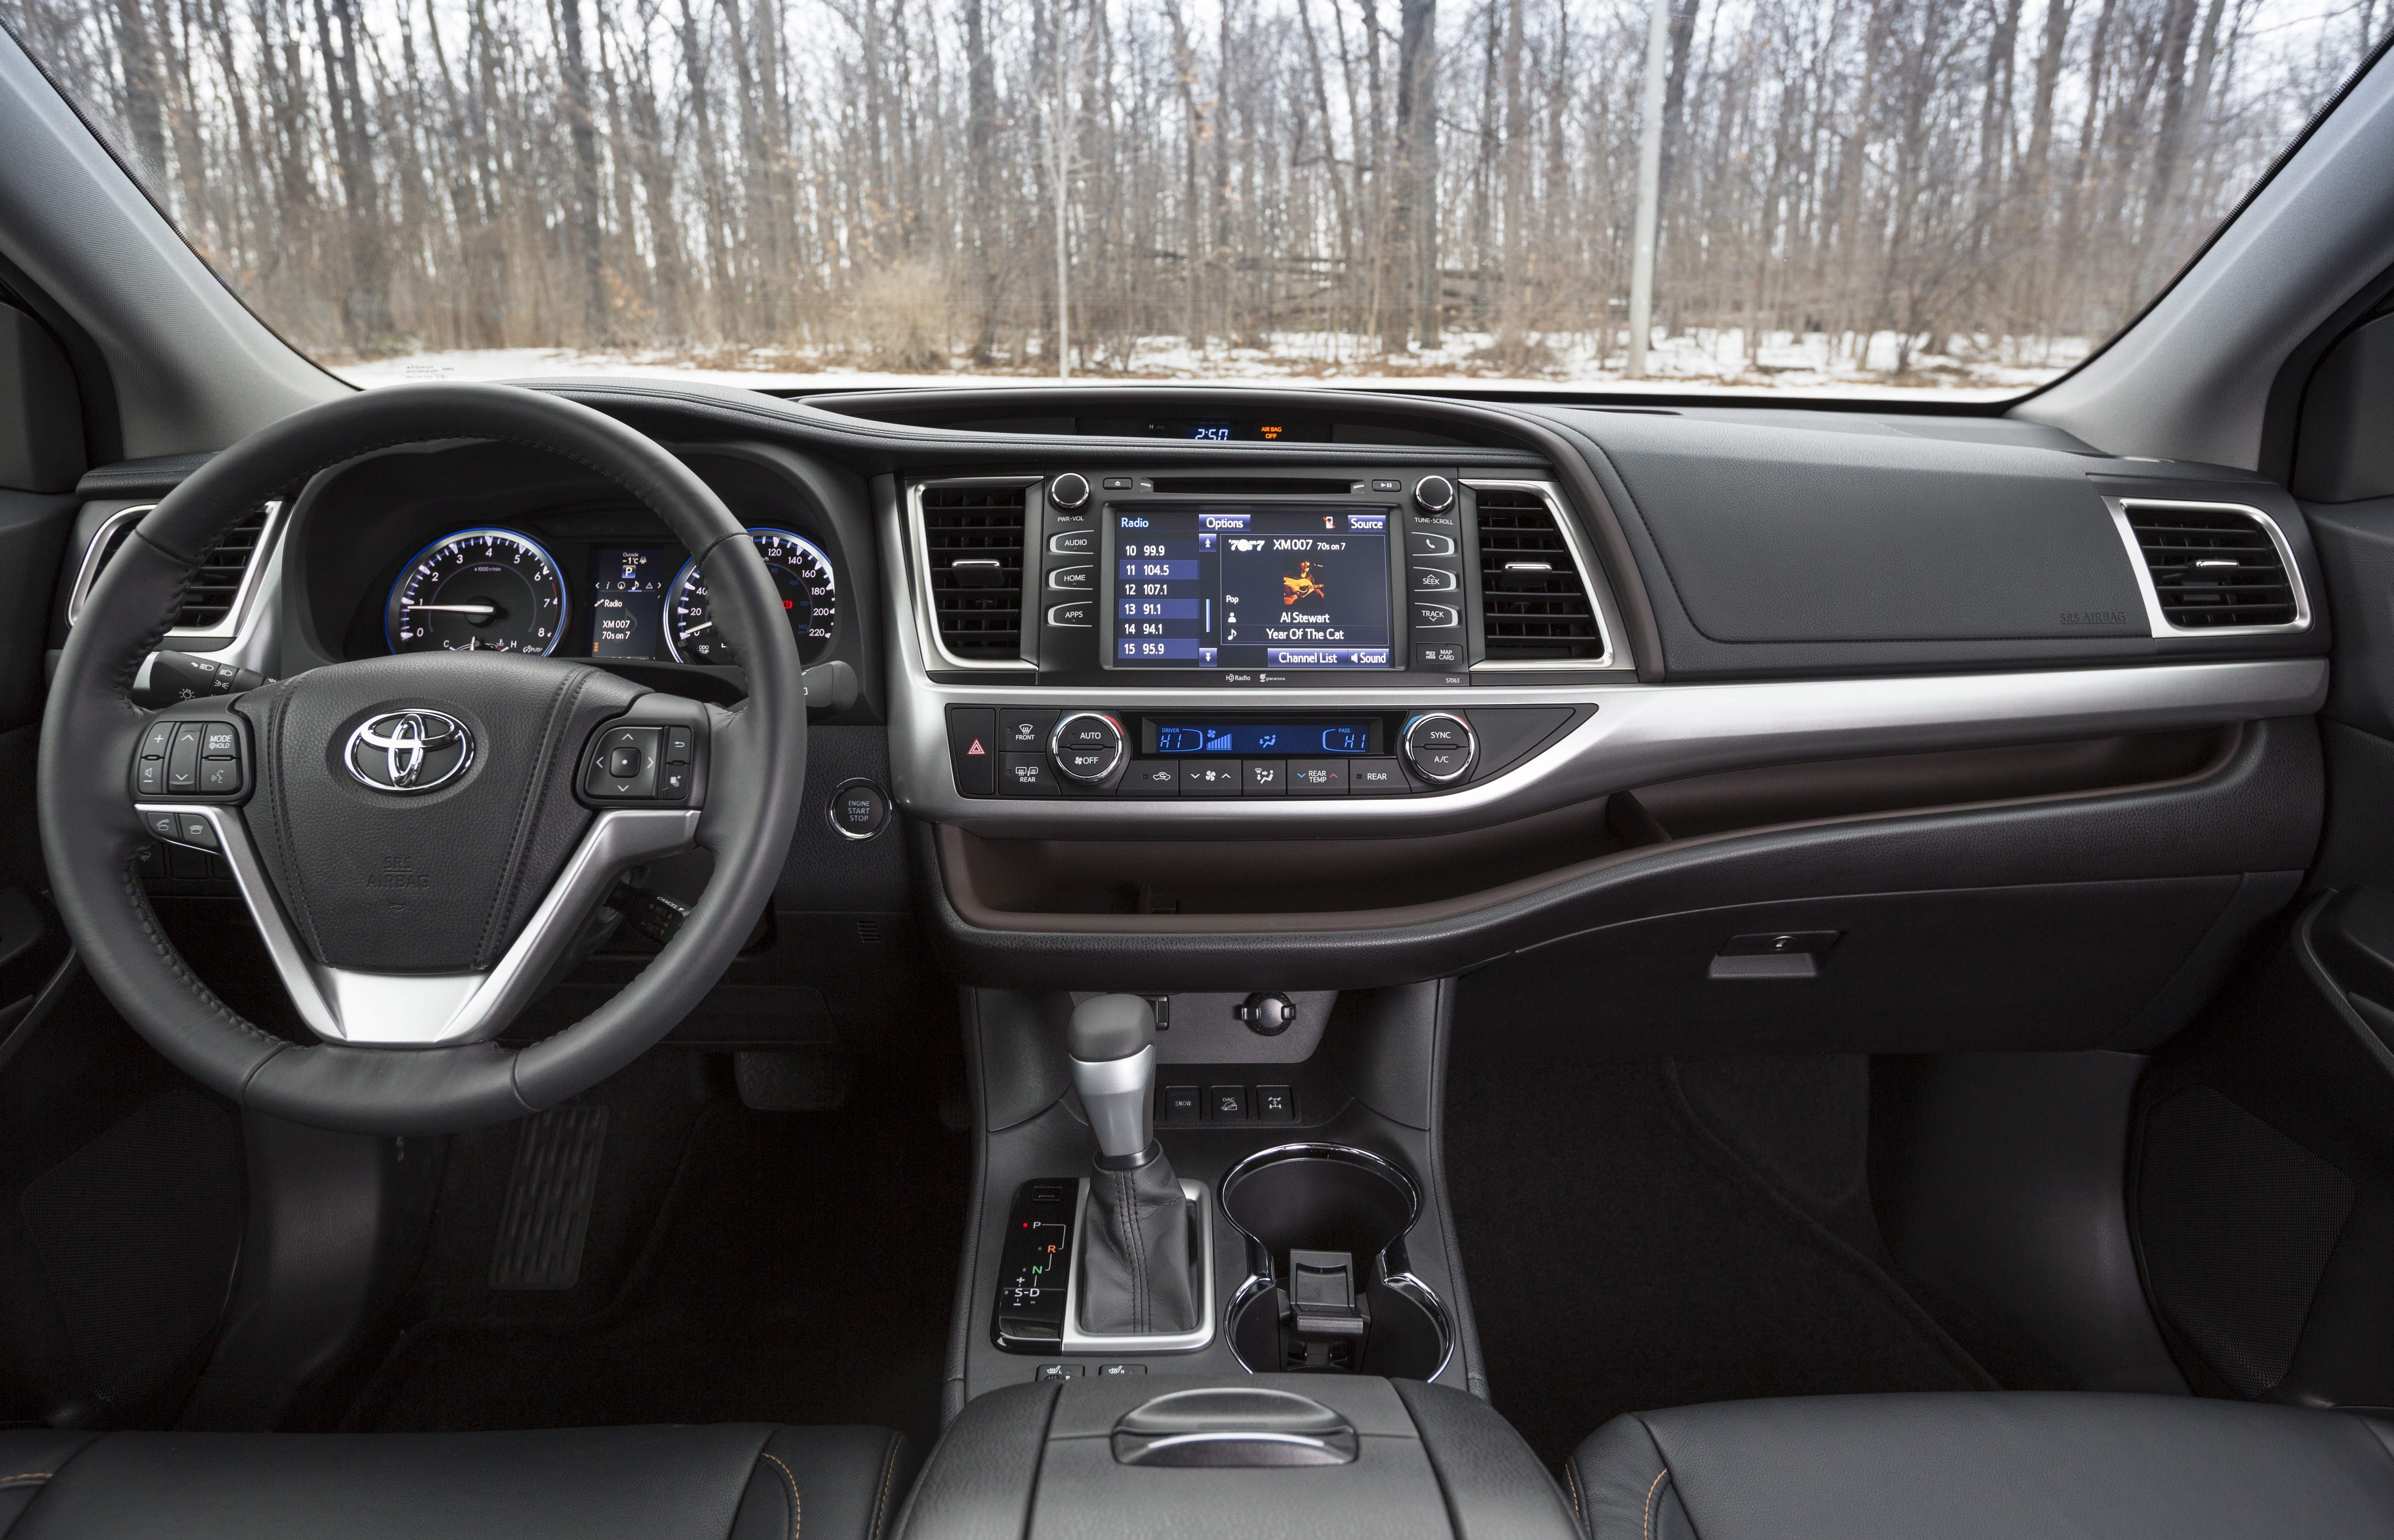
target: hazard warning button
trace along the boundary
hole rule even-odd
[[[988,796],[995,793],[994,768],[996,761],[996,710],[988,707],[951,706],[948,713],[948,729],[957,789],[965,796]]]

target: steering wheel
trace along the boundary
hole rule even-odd
[[[69,638],[46,703],[39,756],[39,814],[52,891],[85,964],[103,993],[154,1047],[205,1086],[242,1105],[309,1125],[379,1134],[431,1134],[498,1123],[552,1105],[616,1072],[670,1031],[727,969],[774,888],[800,809],[806,713],[801,666],[776,587],[740,522],[686,466],[629,427],[564,399],[510,387],[432,383],[358,394],[291,415],[229,448],[183,481],[144,518],[110,561]],[[493,653],[417,653],[324,665],[246,693],[144,712],[128,694],[138,669],[175,620],[197,564],[243,513],[336,465],[377,450],[438,440],[490,440],[558,454],[609,479],[656,514],[700,561],[716,621],[741,656],[749,695],[736,711],[658,694],[584,664]],[[710,883],[678,931],[630,984],[575,1026],[516,1051],[493,1041],[559,963],[625,868],[696,847],[713,855]],[[134,870],[154,836],[217,850],[230,866],[283,982],[317,1042],[296,1043],[247,1021],[208,990],[168,941]]]

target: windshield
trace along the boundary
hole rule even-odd
[[[349,381],[659,373],[773,388],[1069,378],[1562,386],[1996,398],[2018,394],[2082,361],[2162,289],[2394,22],[2385,0],[0,0],[3,20],[227,284],[289,342]]]

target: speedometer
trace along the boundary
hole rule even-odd
[[[566,592],[558,563],[538,544],[511,531],[485,528],[456,532],[429,546],[408,561],[394,583],[386,603],[386,636],[392,652],[484,651],[546,656],[558,646],[566,620]]]
[[[785,530],[752,527],[748,534],[775,582],[803,662],[811,663],[829,646],[837,620],[836,575],[827,555],[810,540]],[[683,663],[721,665],[737,662],[730,643],[716,631],[704,579],[694,560],[684,564],[667,593],[667,641],[675,657]]]

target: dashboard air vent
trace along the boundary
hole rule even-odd
[[[1486,661],[1490,663],[1593,660],[1603,655],[1605,645],[1587,587],[1547,501],[1537,492],[1515,488],[1480,488],[1476,490],[1477,523]]]
[[[231,614],[243,581],[262,544],[270,508],[262,505],[235,523],[203,559],[189,586],[176,625],[178,629],[208,629],[221,625]]]
[[[925,549],[939,634],[947,650],[960,659],[1014,661],[1020,657],[1027,485],[1006,486],[933,485],[921,489]]]
[[[2179,630],[2294,625],[2300,618],[2296,593],[2284,561],[2268,528],[2255,515],[2232,508],[2128,503],[2123,514],[2149,570],[2162,618]]]

